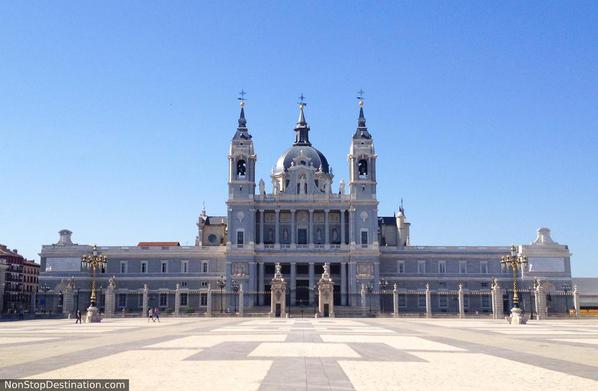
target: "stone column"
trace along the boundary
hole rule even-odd
[[[492,289],[492,301],[493,319],[502,319],[504,316],[504,311],[503,296],[502,289],[496,280]]]
[[[309,287],[309,304],[313,306],[314,300],[314,293],[313,289],[315,285],[315,275],[314,264],[313,262],[309,262],[309,283],[308,281]]]
[[[319,299],[318,308],[318,317],[334,317],[334,296],[333,298],[334,284],[329,274],[330,266],[327,262],[324,265],[324,271],[319,281],[318,288],[318,295]]]
[[[314,230],[313,226],[314,210],[310,208],[309,213],[309,247],[312,248],[313,248],[314,243],[313,236],[313,230]]]
[[[290,235],[291,243],[291,248],[294,248],[296,243],[296,220],[295,222],[296,214],[296,210],[292,208],[291,213],[291,237]],[[292,299],[291,301],[291,305],[294,303]]]
[[[426,286],[425,294],[426,312],[426,318],[431,318],[432,316],[431,296],[431,292],[429,283],[427,283]]]
[[[340,232],[341,238],[341,246],[343,246],[346,244],[345,226],[345,211],[346,210],[342,209],[340,211],[340,220],[341,228]]]
[[[464,295],[463,286],[461,283],[457,286],[459,287],[458,292],[458,304],[459,318],[463,318],[464,316]]]
[[[264,244],[264,216],[265,210],[263,209],[261,209],[259,210],[260,214],[260,243],[263,244]]]
[[[142,302],[142,310],[143,312],[142,317],[146,317],[148,313],[148,304],[149,298],[148,293],[148,288],[147,284],[144,284]]]
[[[394,284],[393,293],[393,317],[399,317],[399,306],[398,291],[398,287],[397,283]]]
[[[292,306],[296,304],[296,263],[295,261],[291,261],[290,266],[290,301],[289,306]]]
[[[252,307],[256,305],[254,293],[258,290],[256,289],[257,279],[257,271],[256,262],[252,261],[250,262],[249,263],[249,276],[248,281],[250,296],[249,295],[247,306]]]
[[[211,317],[212,315],[212,293],[211,284],[208,284],[207,297],[207,304],[205,316]]]
[[[113,287],[109,285],[106,289],[105,294],[105,310],[104,315],[107,319],[108,318],[114,317],[115,307],[115,294],[114,289]]]
[[[239,293],[238,291],[239,297],[238,296],[239,306],[239,310],[238,315],[241,317],[245,316],[244,315],[244,297],[243,284],[241,283],[239,287]]]
[[[357,264],[353,261],[348,263],[348,284],[349,300],[348,304],[351,306],[358,306],[356,295],[357,291],[357,286],[356,273],[355,269]]]
[[[174,314],[175,316],[179,316],[180,312],[180,287],[178,283],[176,284],[175,295],[175,303]]]
[[[259,263],[258,284],[259,288],[258,297],[258,304],[260,305],[264,305],[265,286],[264,279],[264,274],[265,266],[263,261]]]
[[[360,293],[361,297],[361,302],[362,316],[366,316],[367,311],[366,296],[366,288],[364,283],[361,284],[361,289]]]
[[[329,210],[327,209],[324,210],[325,220],[324,224],[325,228],[325,239],[324,244],[327,249],[330,243],[329,236]]]
[[[542,282],[538,282],[535,291],[536,320],[544,319],[547,313],[546,308],[546,297],[543,286],[542,287]]]
[[[573,295],[573,302],[575,311],[575,315],[578,319],[580,316],[580,303],[579,292],[577,286],[577,285],[574,286]]]
[[[355,246],[356,240],[355,242],[354,227],[354,209],[352,208],[350,209],[349,210],[349,241],[350,245]]]
[[[63,297],[63,314],[66,314],[70,315],[73,313],[74,301],[74,294],[73,289],[67,286],[62,293]]]
[[[341,271],[341,305],[346,307],[347,303],[347,264],[346,262],[342,262],[340,263]]]
[[[275,212],[275,248],[279,248],[280,246],[280,241],[279,237],[280,237],[279,233],[280,229],[280,221],[279,223],[280,217],[280,209],[276,209]]]

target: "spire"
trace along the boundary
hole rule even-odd
[[[295,129],[296,134],[296,138],[294,146],[303,145],[312,146],[309,140],[309,136],[308,134],[310,129],[306,121],[304,112],[304,108],[307,104],[304,102],[305,98],[302,93],[299,98],[300,102],[299,103],[299,108],[300,110],[299,115]]]
[[[352,139],[372,139],[371,135],[368,131],[366,124],[366,120],[364,114],[363,108],[364,104],[364,96],[363,98],[364,90],[357,91],[359,95],[357,98],[359,102],[360,112],[359,111],[358,125],[355,133]]]
[[[243,139],[248,140],[252,138],[248,131],[247,126],[247,122],[245,116],[244,108],[246,99],[243,97],[247,94],[243,89],[239,94],[241,97],[237,99],[240,101],[240,113],[238,121],[238,125],[237,130],[233,138],[233,140]]]

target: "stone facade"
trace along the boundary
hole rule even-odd
[[[501,269],[500,257],[510,252],[508,246],[423,246],[411,244],[410,229],[402,203],[395,216],[379,216],[377,194],[377,158],[373,138],[366,125],[361,101],[357,127],[350,141],[348,160],[348,181],[340,180],[338,186],[333,185],[334,173],[325,156],[311,144],[303,103],[299,109],[299,118],[295,127],[295,141],[275,162],[267,190],[265,180],[256,178],[257,156],[243,106],[228,154],[228,197],[225,216],[211,216],[203,209],[197,221],[197,235],[194,246],[183,246],[175,242],[145,242],[135,246],[100,246],[99,250],[108,257],[108,264],[98,277],[99,307],[104,308],[109,276],[114,276],[118,282],[108,313],[117,313],[123,309],[133,312],[156,306],[173,311],[183,314],[187,312],[208,313],[207,304],[224,302],[227,309],[238,299],[231,288],[233,279],[244,286],[244,311],[263,309],[266,313],[271,305],[270,294],[274,265],[278,262],[287,285],[285,301],[290,312],[294,307],[315,306],[318,293],[316,275],[321,274],[325,263],[330,264],[334,311],[339,316],[352,310],[380,311],[389,313],[451,313],[456,314],[491,313],[493,308],[510,309],[511,273]],[[549,229],[540,228],[535,241],[528,245],[518,245],[518,253],[528,256],[530,266],[522,275],[522,308],[534,312],[534,279],[542,279],[549,312],[563,312],[572,305],[571,293],[562,289],[571,284],[570,253],[568,247],[552,241]],[[91,246],[72,243],[70,230],[62,230],[57,244],[41,246],[42,278],[55,294],[66,279],[75,279],[76,299],[83,308],[88,305],[90,280],[89,273],[81,268],[80,256],[91,251]],[[221,275],[227,280],[223,298],[218,290],[208,291]],[[500,285],[500,297],[494,297],[491,287],[493,277]],[[399,286],[393,295],[395,283]]]

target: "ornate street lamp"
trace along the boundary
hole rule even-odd
[[[86,266],[92,270],[92,285],[90,301],[90,305],[87,310],[86,323],[93,323],[101,321],[100,315],[98,309],[96,305],[96,293],[95,289],[96,285],[96,270],[100,269],[106,265],[107,261],[107,257],[104,255],[99,253],[95,244],[94,244],[91,254],[86,254],[82,256],[82,261]]]
[[[519,297],[517,284],[518,276],[518,270],[524,268],[528,261],[526,256],[522,255],[518,255],[516,245],[511,246],[510,254],[501,257],[501,266],[505,269],[512,269],[513,273],[513,306],[511,310],[511,316],[510,320],[511,324],[522,324],[526,322],[521,315],[521,310],[519,307]]]
[[[220,289],[220,301],[221,313],[223,313],[223,289],[226,285],[226,279],[225,277],[221,275],[218,279],[217,281],[217,285]]]

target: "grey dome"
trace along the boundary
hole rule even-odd
[[[296,145],[284,151],[278,159],[275,168],[277,172],[285,171],[290,167],[292,162],[299,156],[302,154],[305,156],[305,164],[309,166],[311,164],[317,169],[322,168],[322,171],[329,174],[329,165],[325,156],[319,151],[312,146],[304,145]]]

